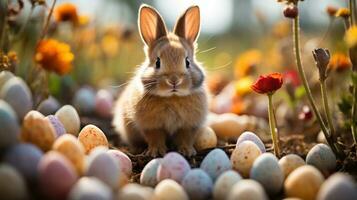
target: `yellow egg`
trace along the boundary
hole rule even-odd
[[[210,148],[213,148],[217,146],[217,137],[214,131],[209,127],[204,127],[198,132],[197,137],[194,145],[197,151]]]
[[[44,117],[42,114],[37,111],[33,110],[26,114],[26,116],[24,117],[21,134],[21,140],[27,142],[32,143],[36,145],[41,149],[44,151],[47,151],[51,149],[52,145],[56,138],[56,132],[53,126],[49,120],[49,119]]]
[[[285,193],[287,197],[295,197],[300,198],[306,200],[312,200],[316,199],[317,194],[321,186],[324,181],[324,178],[320,171],[314,167],[309,165],[305,165],[298,168],[292,172],[291,173],[287,178],[284,184]]]
[[[245,178],[249,177],[249,174],[252,166],[255,160],[258,156],[262,154],[262,153],[257,145],[251,141],[244,141],[232,152],[231,157],[232,168],[240,173]]]
[[[76,137],[70,134],[65,134],[58,138],[53,145],[52,149],[62,154],[72,163],[76,170],[79,175],[83,173],[85,165],[85,154],[83,145],[78,141]]]
[[[109,146],[108,141],[105,135],[99,128],[91,124],[86,126],[80,131],[78,138],[79,141],[83,144],[85,151],[86,154],[90,154],[88,153],[94,148],[99,146],[103,146],[107,147]]]
[[[301,166],[305,165],[305,161],[299,156],[295,154],[289,154],[283,157],[279,160],[279,165],[280,167],[283,171],[285,179],[286,179],[291,172],[297,168]]]

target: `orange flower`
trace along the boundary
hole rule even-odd
[[[350,68],[352,67],[352,64],[348,56],[342,53],[337,53],[333,54],[330,60],[329,65],[328,67],[333,70],[340,72]]]
[[[235,63],[235,75],[238,79],[238,77],[243,77],[250,74],[254,69],[255,67],[261,63],[262,55],[260,51],[256,50],[252,49],[254,50],[250,50],[243,53],[238,57]]]
[[[337,13],[338,10],[339,9],[333,6],[328,6],[326,9],[327,14],[332,17],[335,16],[336,12]]]
[[[35,57],[35,61],[43,68],[49,71],[53,71],[61,76],[70,72],[72,68],[72,62],[74,58],[74,56],[71,51],[69,45],[64,43],[58,42],[57,40],[51,39],[47,39],[40,41],[37,47]]]
[[[58,22],[63,22],[68,21],[74,23],[72,24],[76,24],[78,23],[80,18],[79,17],[77,11],[77,9],[75,5],[71,3],[63,3],[55,8],[54,13],[55,20]]]
[[[278,73],[271,73],[273,74],[263,75],[259,76],[258,80],[253,84],[252,83],[251,88],[256,92],[262,94],[271,94],[275,92],[276,90],[280,89],[283,83],[283,78],[282,74]]]

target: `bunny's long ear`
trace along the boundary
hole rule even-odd
[[[196,40],[199,34],[200,30],[200,10],[198,6],[196,5],[197,6],[192,6],[187,9],[184,13],[178,20],[174,28],[174,33],[179,36],[186,39],[187,40],[193,44]]]
[[[140,34],[143,41],[149,46],[155,41],[160,38],[167,35],[167,30],[164,22],[160,14],[153,8],[145,4],[140,7],[139,12],[138,25]]]

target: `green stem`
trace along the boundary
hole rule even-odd
[[[274,153],[279,159],[280,155],[280,151],[279,142],[278,136],[276,130],[275,118],[273,109],[272,96],[274,94],[268,94],[269,104],[268,103],[269,118],[269,122],[271,135],[273,144]]]
[[[351,130],[355,146],[356,144],[357,146],[357,138],[356,121],[357,111],[356,107],[357,101],[356,103],[357,99],[357,90],[355,86],[353,88],[353,101],[352,108],[351,125]]]
[[[53,2],[49,13],[46,19],[44,27],[40,38],[41,40],[44,39],[44,38],[47,33],[48,29],[52,14],[53,14],[54,8],[57,0],[53,0]]]
[[[326,116],[328,125],[331,132],[331,133],[332,138],[335,134],[335,130],[333,124],[331,113],[329,107],[328,99],[327,95],[326,84],[326,80],[320,80],[320,84],[322,97],[323,104],[325,115]]]

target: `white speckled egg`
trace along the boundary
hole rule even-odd
[[[239,146],[235,148],[231,155],[230,159],[232,164],[233,169],[239,172],[242,176],[246,178],[249,177],[249,174],[252,166],[254,162],[261,154],[261,152],[259,148],[256,144],[251,141],[243,141]]]
[[[194,169],[190,171],[189,171],[185,177],[183,179],[181,184],[187,193],[190,198],[190,199],[201,200],[205,200],[210,198],[212,194],[213,184],[212,180],[208,174],[204,171],[201,169]]]
[[[306,163],[314,166],[318,169],[324,174],[327,175],[335,169],[336,165],[336,157],[331,149],[328,145],[324,144],[316,144],[308,153],[306,157]]]
[[[60,104],[53,96],[49,96],[48,98],[41,102],[37,108],[37,110],[43,114],[43,115],[48,116],[46,115],[51,115],[55,114],[56,111],[60,108]]]
[[[202,169],[212,178],[213,182],[216,180],[219,175],[228,170],[232,169],[232,168],[230,160],[227,155],[223,150],[219,149],[214,149],[208,153],[201,163],[200,168]]]
[[[111,190],[108,186],[98,179],[94,177],[82,177],[82,178],[77,181],[77,182],[72,188],[69,195],[68,199],[71,200],[113,200],[113,195]]]
[[[92,176],[96,177],[105,183],[109,186],[114,189],[117,189],[119,186],[119,182],[121,174],[120,167],[117,161],[113,156],[105,152],[99,151],[101,152],[94,152],[95,155],[91,155],[89,160],[88,167],[85,174],[88,176]]]
[[[305,165],[305,161],[299,156],[295,154],[289,154],[283,157],[279,160],[279,165],[282,170],[283,170],[284,176],[286,179],[290,173],[297,168],[301,166]]]
[[[156,186],[158,182],[157,180],[157,176],[158,168],[162,161],[162,158],[155,158],[157,159],[153,159],[145,165],[140,176],[140,184],[147,186],[155,187]]]
[[[31,110],[33,105],[32,96],[30,90],[26,84],[22,79],[17,77],[13,77],[7,81],[6,82],[1,89],[0,94],[0,98],[1,98],[7,102],[12,107],[19,118],[19,119],[23,119],[24,116]]]
[[[93,89],[89,87],[81,87],[76,93],[73,100],[73,104],[76,109],[82,114],[88,114],[92,113],[95,109],[95,93]]]
[[[63,125],[59,119],[55,116],[54,115],[50,115],[46,117],[51,123],[54,128],[56,132],[56,137],[58,137],[62,135],[66,134],[66,131]]]
[[[246,131],[242,133],[239,137],[237,141],[236,146],[240,145],[242,142],[247,141],[251,141],[253,142],[258,146],[262,153],[265,153],[266,151],[265,146],[261,139],[254,133],[249,131]]]
[[[194,146],[198,151],[205,149],[213,148],[217,146],[217,137],[212,128],[208,127],[204,127],[200,129],[200,130],[197,134],[196,140]]]
[[[189,172],[191,168],[189,164],[185,158],[181,155],[175,152],[170,152],[165,155],[161,163],[158,168],[157,177],[158,182],[159,182],[167,178],[172,179],[180,183],[184,176]]]
[[[242,178],[239,173],[235,172],[237,171],[230,170],[221,174],[216,181],[214,187],[213,192],[213,196],[215,200],[227,199],[229,193],[234,184],[241,180],[242,180]]]
[[[123,187],[119,192],[118,199],[123,200],[152,200],[154,195],[154,191],[152,188],[148,187],[144,187],[138,184],[135,184],[131,183],[133,184],[128,184]]]
[[[12,73],[9,71],[8,71],[4,70],[6,71],[1,71],[0,74],[0,92],[2,87],[8,80],[9,80],[14,77],[13,73]]]
[[[177,183],[177,182],[170,179],[166,179],[162,181],[161,181],[156,187],[154,191],[154,198],[157,200],[189,200],[188,196],[182,186]]]
[[[107,118],[112,116],[113,106],[113,96],[108,90],[102,89],[98,91],[95,98],[95,110],[96,112],[99,116]]]
[[[70,134],[65,134],[61,136],[54,142],[52,149],[58,152],[65,156],[73,165],[75,168],[77,173],[80,175],[84,172],[85,164],[85,157],[84,148],[82,144],[78,141],[76,137]]]
[[[109,146],[108,141],[105,135],[99,128],[94,125],[88,124],[90,125],[85,126],[80,132],[78,136],[78,140],[82,143],[85,149],[85,153],[88,154],[94,148],[99,146],[103,146],[107,147]]]
[[[132,163],[130,159],[126,154],[119,150],[109,150],[108,153],[114,156],[118,162],[121,168],[121,171],[128,176],[130,176],[132,172]]]
[[[229,194],[228,195],[228,200],[240,200],[244,199],[255,200],[268,200],[268,197],[264,190],[264,188],[256,181],[249,179],[246,179],[239,181],[235,184],[232,187]]]
[[[265,189],[269,194],[276,194],[281,191],[284,181],[284,176],[283,172],[278,163],[277,159],[273,154],[269,153],[265,153],[261,155],[254,161],[254,162],[250,172],[250,178],[255,180],[259,182]]]
[[[0,164],[0,195],[1,199],[12,200],[17,200],[28,199],[28,192],[26,187],[26,183],[22,176],[18,173],[16,169],[15,169],[9,165],[5,164]]]
[[[34,145],[27,143],[21,143],[12,147],[7,151],[6,152],[4,157],[4,161],[11,165],[19,172],[28,180],[30,181],[34,181],[37,179],[38,175],[38,170],[37,172],[38,165],[40,160],[43,155],[43,153],[39,148]]]
[[[52,199],[66,199],[66,198],[72,187],[76,182],[78,177],[72,164],[62,155],[56,152],[49,152],[44,155],[40,161],[38,169],[39,171],[39,182],[42,193],[48,197]]]
[[[70,105],[65,105],[58,110],[55,115],[62,123],[65,128],[66,132],[76,136],[78,135],[80,127],[80,119],[78,114],[76,110]]]
[[[21,139],[26,142],[32,143],[36,145],[42,150],[45,152],[51,149],[52,145],[55,140],[57,136],[56,132],[52,124],[49,119],[44,117],[42,114],[37,111],[32,110],[25,116],[23,122],[21,135]]]
[[[5,148],[15,144],[18,140],[19,139],[17,139],[20,133],[20,129],[17,117],[15,113],[8,103],[0,99],[0,122],[1,126],[0,131],[0,148]]]
[[[340,173],[335,173],[326,180],[322,185],[319,191],[317,196],[317,200],[348,200],[357,199],[357,185],[356,183],[351,176],[346,174]]]
[[[296,169],[292,172],[290,174],[287,178],[284,184],[285,193],[287,197],[297,197],[306,200],[312,200],[316,199],[317,194],[321,186],[324,181],[324,178],[320,171],[315,168],[315,167],[307,165],[305,165]]]

